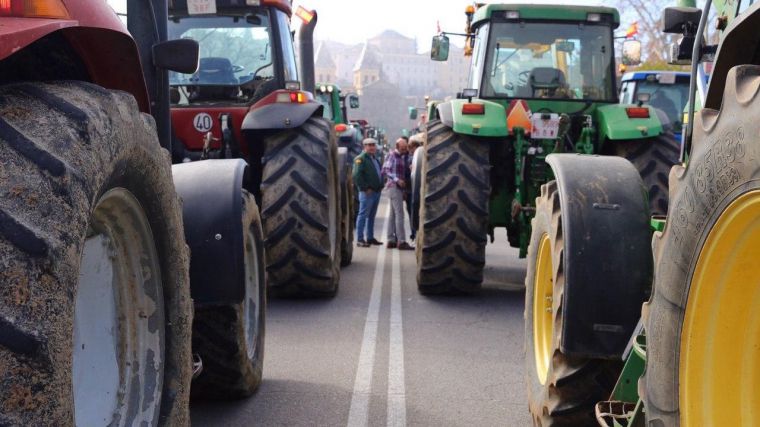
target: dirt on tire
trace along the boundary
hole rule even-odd
[[[250,298],[249,291],[257,292],[259,307],[258,315],[255,321],[255,342],[250,344],[246,332],[246,322],[253,320],[247,318],[243,302],[228,305],[196,308],[193,324],[193,352],[199,355],[203,363],[203,370],[192,383],[191,394],[193,399],[198,398],[218,400],[238,399],[252,395],[261,383],[263,370],[266,316],[266,289],[263,235],[258,207],[253,196],[243,190],[243,211],[242,220],[245,233],[245,251],[250,263],[256,263],[255,270],[245,272],[246,279],[256,283],[255,289],[247,289],[244,298]],[[254,355],[248,354],[248,344],[255,345]]]
[[[419,291],[423,294],[445,294],[472,293],[478,290],[482,284],[489,215],[488,210],[490,183],[489,142],[466,135],[458,134],[436,119],[428,123],[425,150],[422,160],[420,207],[419,218],[420,226],[417,232],[417,281]]]
[[[170,156],[159,146],[152,117],[138,111],[137,103],[131,95],[80,82],[54,82],[0,85],[0,258],[0,425],[73,425],[72,366],[72,348],[75,300],[79,275],[80,258],[94,207],[102,194],[115,187],[125,188],[138,199],[149,221],[160,262],[166,320],[164,374],[159,421],[160,425],[189,425],[188,397],[191,374],[190,340],[192,313],[188,276],[189,258],[184,238],[181,207],[172,182]]]
[[[340,194],[337,159],[337,144],[331,122],[319,117],[312,117],[299,127],[279,132],[265,140],[264,166],[261,189],[262,198],[261,209],[265,240],[269,293],[277,296],[332,296],[337,293],[340,275]]]
[[[565,355],[559,347],[562,328],[562,304],[565,282],[563,261],[564,243],[561,222],[560,199],[555,180],[541,186],[541,194],[536,200],[536,214],[532,221],[532,231],[530,243],[528,248],[525,303],[525,343],[526,381],[530,411],[534,427],[598,426],[593,409],[596,403],[607,399],[622,367],[622,363],[617,361],[590,359]],[[534,342],[533,308],[538,250],[543,235],[547,235],[551,246],[553,272],[552,311],[553,320],[552,353],[545,382],[541,383],[536,365]]]

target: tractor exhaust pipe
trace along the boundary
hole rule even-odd
[[[301,81],[301,89],[308,92],[315,93],[315,77],[314,46],[313,35],[317,22],[317,12],[312,10],[308,21],[302,17],[297,13],[303,20],[298,36],[299,53],[299,66]]]

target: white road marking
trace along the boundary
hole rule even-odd
[[[375,359],[375,354],[384,272],[386,252],[386,248],[383,244],[378,251],[370,299],[368,307],[363,337],[358,364],[351,401],[347,425],[349,427],[362,427],[367,426],[368,422],[369,401],[372,390],[372,378]],[[390,205],[388,205],[382,236],[386,236],[388,229],[388,219],[390,215]]]
[[[392,254],[391,291],[390,330],[388,386],[387,421],[387,427],[406,427],[406,421],[404,354],[402,312],[401,285],[399,251],[395,250]]]

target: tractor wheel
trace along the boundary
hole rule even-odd
[[[596,426],[594,407],[596,402],[607,399],[614,385],[621,367],[619,362],[566,356],[560,349],[560,339],[562,328],[563,290],[565,284],[563,256],[564,250],[560,200],[555,180],[541,186],[541,195],[536,201],[536,214],[532,221],[532,233],[528,249],[525,303],[525,323],[526,379],[530,410],[534,426]]]
[[[189,254],[184,240],[181,205],[173,186],[169,153],[159,146],[152,117],[140,113],[132,96],[81,82],[11,84],[0,87],[0,315],[0,425],[142,425],[189,425],[188,401],[192,366],[190,343],[192,307],[189,288]]]
[[[344,267],[351,264],[353,255],[353,244],[355,223],[353,213],[354,209],[353,205],[354,201],[354,186],[349,172],[342,186],[341,191],[341,266]]]
[[[266,288],[264,251],[261,224],[258,208],[253,197],[244,189],[243,196],[243,210],[242,221],[244,230],[245,294],[242,302],[224,306],[196,308],[193,324],[193,352],[200,355],[204,368],[192,385],[192,396],[213,399],[241,398],[253,394],[261,382],[263,366],[265,334]]]
[[[423,157],[421,186],[423,197],[421,202],[420,217],[421,226],[417,238],[417,279],[419,291],[424,294],[461,293],[471,293],[480,289],[485,261],[485,249],[489,215],[488,208],[490,185],[489,145],[487,141],[456,133],[438,120],[428,123],[426,150]]]
[[[756,408],[760,408],[760,320],[758,312],[760,298],[758,254],[760,250],[760,122],[756,118],[760,112],[760,66],[742,65],[731,69],[727,75],[721,110],[704,109],[695,115],[693,143],[688,166],[675,166],[671,173],[671,211],[664,231],[655,235],[653,244],[655,255],[655,282],[652,295],[642,311],[647,338],[647,362],[645,374],[638,387],[643,394],[649,425],[676,426],[742,426],[757,425]]]
[[[266,139],[261,191],[262,199],[262,215],[267,261],[268,283],[271,293],[278,296],[332,296],[337,293],[340,274],[340,194],[337,159],[337,145],[331,123],[324,118],[312,117],[299,127],[280,132]]]
[[[660,216],[666,216],[668,207],[668,178],[670,170],[679,161],[680,149],[680,141],[677,140],[672,132],[668,131],[659,136],[649,139],[614,142],[613,154],[627,159],[637,168],[649,192],[650,214]]]

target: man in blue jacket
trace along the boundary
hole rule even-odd
[[[376,157],[377,147],[377,140],[367,137],[363,142],[364,151],[355,158],[352,173],[354,183],[359,191],[359,210],[356,223],[357,237],[357,247],[368,247],[372,245],[383,245],[374,238],[374,224],[383,185],[383,180],[380,163]],[[367,239],[365,241],[365,226]]]

